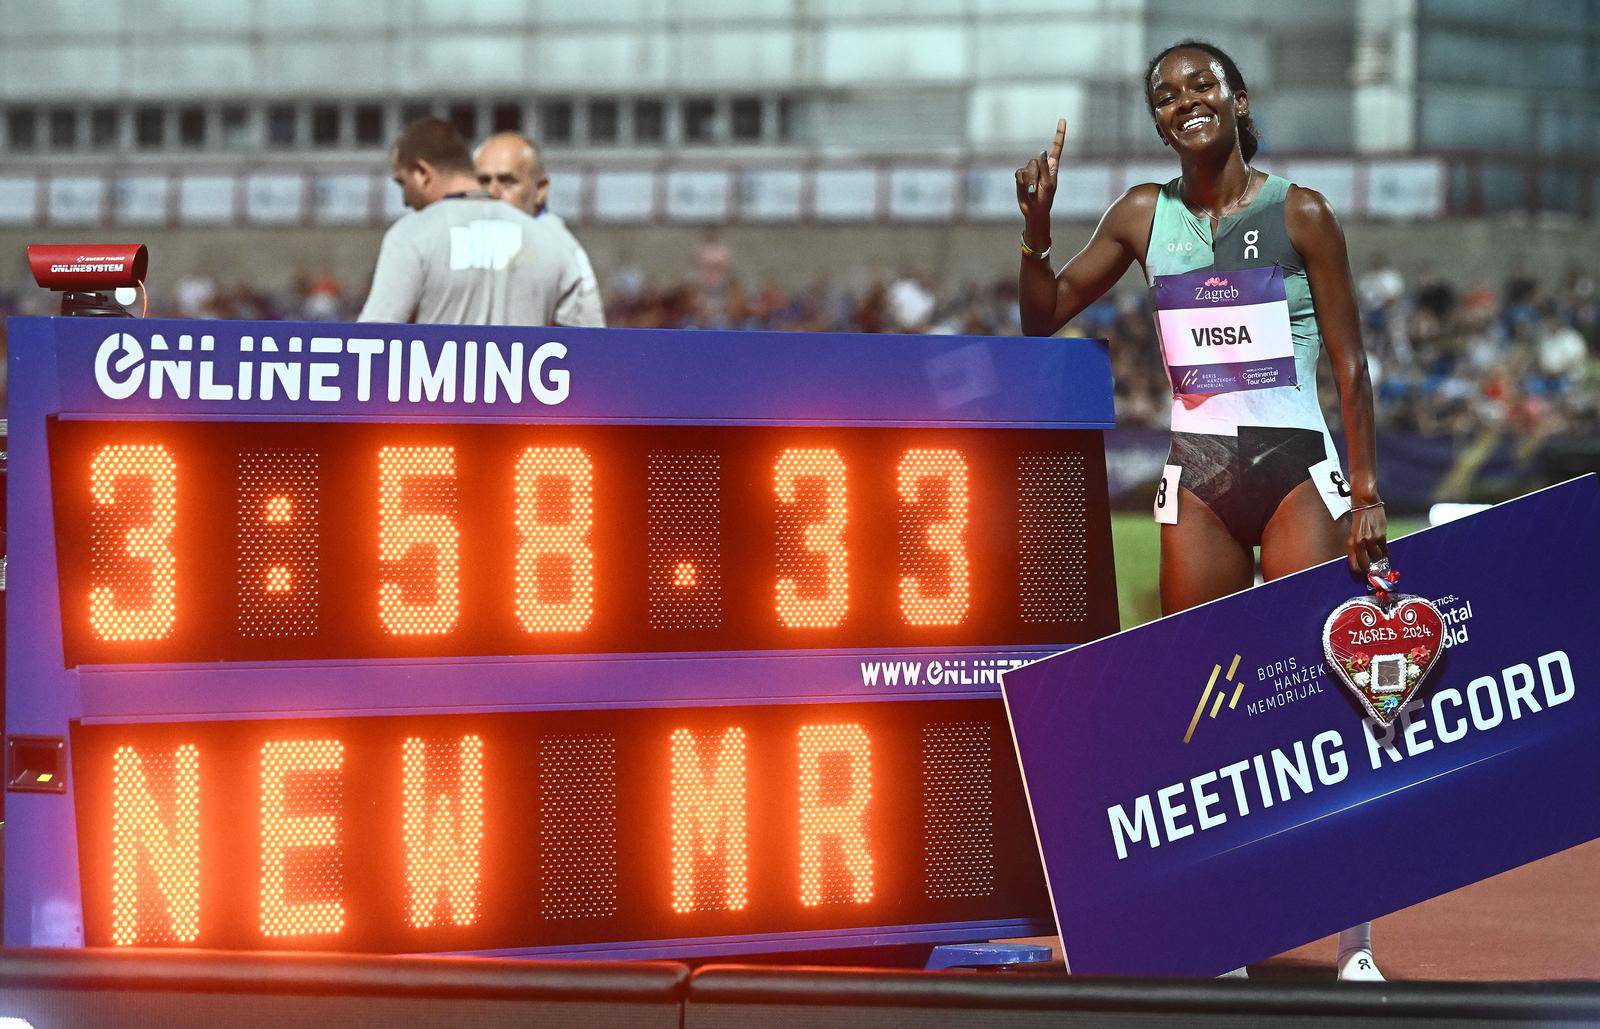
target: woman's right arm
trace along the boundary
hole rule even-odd
[[[1091,303],[1103,296],[1138,257],[1135,240],[1148,236],[1158,187],[1147,185],[1135,186],[1112,204],[1097,227],[1089,243],[1056,274],[1052,273],[1048,260],[1021,253],[1019,283],[1021,323],[1024,335],[1051,336]],[[1065,119],[1061,119],[1051,147],[1016,172],[1017,197],[1024,218],[1023,243],[1030,249],[1040,253],[1050,247],[1050,212],[1057,183],[1060,158],[1065,136]]]

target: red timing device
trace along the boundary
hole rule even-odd
[[[148,263],[148,251],[144,244],[98,245],[33,245],[26,248],[32,275],[40,286],[58,292],[100,292],[137,286],[145,279]]]

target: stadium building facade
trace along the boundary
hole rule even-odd
[[[709,225],[739,236],[789,226],[788,251],[739,247],[757,271],[796,284],[833,271],[840,251],[859,256],[863,267],[916,267],[937,277],[992,274],[1014,237],[1013,168],[1047,142],[1057,116],[1066,116],[1072,187],[1056,201],[1063,253],[1126,186],[1175,173],[1146,112],[1141,80],[1149,55],[1174,40],[1198,35],[1231,51],[1248,78],[1265,143],[1258,163],[1324,192],[1345,221],[1374,227],[1351,244],[1418,268],[1440,253],[1471,253],[1485,275],[1544,266],[1548,253],[1592,250],[1590,217],[1600,203],[1600,1],[1513,8],[1487,0],[1333,0],[1243,8],[1162,0],[886,0],[867,11],[843,0],[598,0],[577,6],[548,0],[131,0],[111,5],[55,0],[0,22],[0,236],[50,229],[62,240],[123,228],[162,246],[162,274],[217,266],[211,235],[230,233],[227,250],[254,249],[252,273],[281,286],[297,264],[369,265],[377,231],[403,212],[384,151],[406,121],[429,112],[452,119],[470,140],[514,128],[538,138],[552,177],[550,208],[582,227],[599,264],[623,254],[649,268],[673,267]],[[1459,216],[1548,211],[1579,218],[1480,249]],[[1395,239],[1384,223],[1418,227]]]

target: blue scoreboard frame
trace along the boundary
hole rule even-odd
[[[661,957],[990,939],[1050,932],[1049,908],[998,689],[998,671],[1118,629],[1101,431],[1113,425],[1108,352],[1101,341],[29,318],[11,320],[5,944],[19,946],[121,945]]]

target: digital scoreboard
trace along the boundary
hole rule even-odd
[[[1101,431],[1112,423],[1108,355],[1095,341],[14,318],[11,345],[5,943],[661,956],[981,939],[1049,931],[1049,907],[998,686],[1000,670],[1117,630]]]

